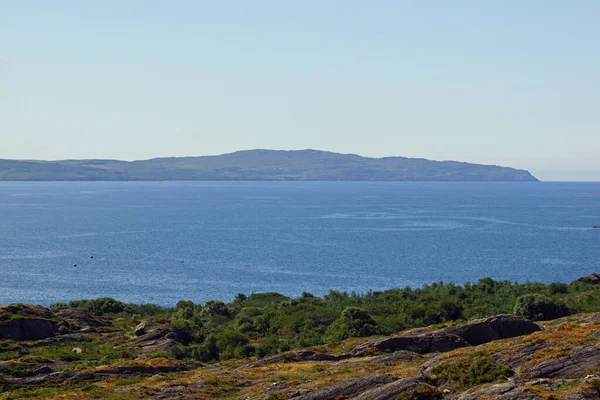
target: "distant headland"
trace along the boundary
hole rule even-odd
[[[258,149],[213,156],[162,158],[134,161],[104,160],[73,160],[51,161],[27,160],[0,160],[0,181],[149,181],[172,180],[215,181],[418,181],[534,182],[538,180],[529,171],[492,165],[484,165],[453,161],[435,161],[418,158],[394,157],[373,158],[315,150],[262,150]]]

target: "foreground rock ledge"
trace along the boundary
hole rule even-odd
[[[464,325],[447,327],[430,332],[415,335],[407,334],[371,340],[356,347],[347,355],[351,357],[359,357],[368,355],[374,351],[387,352],[394,352],[402,350],[410,351],[421,354],[436,352],[445,352],[464,347],[481,345],[492,341],[526,335],[543,330],[539,325],[529,320],[512,315],[499,315],[492,317],[473,321]]]

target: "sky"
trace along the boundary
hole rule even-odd
[[[0,158],[28,159],[105,158],[130,160],[166,156],[188,156],[218,154],[253,148],[286,149],[318,149],[376,157],[393,155],[503,165],[527,169],[543,180],[600,180],[600,0],[515,0],[493,1],[375,0],[231,1],[79,0],[0,0]]]

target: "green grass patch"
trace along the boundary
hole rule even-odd
[[[435,380],[438,386],[446,386],[452,390],[457,391],[461,391],[473,386],[490,383],[503,381],[515,374],[510,366],[500,363],[492,357],[475,352],[464,357],[453,359],[438,366],[433,369]]]
[[[136,384],[142,381],[144,379],[140,377],[129,377],[131,378],[127,378],[117,379],[114,383],[114,385],[118,387],[132,385]]]

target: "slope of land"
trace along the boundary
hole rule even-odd
[[[371,308],[342,307],[358,302],[359,297],[331,291],[328,298],[320,299],[306,294],[295,300],[274,293],[239,297],[231,304],[212,301],[201,306],[181,301],[175,308],[166,310],[152,305],[128,305],[109,299],[58,304],[50,308],[20,304],[0,307],[0,399],[36,398],[53,399],[193,399],[329,400],[344,399],[368,400],[503,399],[597,399],[600,395],[600,312],[588,312],[598,308],[600,297],[599,274],[567,284],[513,284],[484,278],[476,284],[436,284],[412,291],[406,289],[368,294],[363,297],[378,296]],[[485,318],[465,319],[461,312],[445,315],[443,323],[383,334],[381,328],[391,316],[388,312],[377,312],[377,306],[394,305],[396,317],[408,312],[422,324],[420,313],[399,309],[393,298],[394,293],[427,305],[424,311],[436,309],[435,302],[447,311],[457,307],[448,305],[457,299],[464,311],[479,309],[485,304],[513,307],[516,315],[500,314]],[[319,321],[328,326],[326,343],[293,351],[280,347],[272,353],[264,343],[277,337],[300,336],[310,331],[319,336]],[[323,309],[311,308],[310,304],[322,306],[336,314],[333,321],[322,315]],[[546,316],[567,315],[550,321]],[[521,315],[527,315],[540,321],[534,322]]]
[[[336,344],[286,353],[266,359],[243,359],[207,364],[161,357],[160,352],[144,355],[144,347],[157,346],[151,335],[158,336],[165,325],[136,336],[134,321],[117,318],[104,318],[93,321],[79,314],[94,326],[85,328],[85,332],[67,333],[43,340],[20,342],[4,342],[0,370],[0,399],[34,398],[55,399],[197,399],[326,400],[347,399],[366,400],[505,399],[597,399],[600,394],[600,313],[574,315],[561,319],[537,324],[512,316],[502,316],[447,328],[430,327],[417,333],[405,332],[397,336],[370,340],[358,338],[346,340]],[[472,346],[467,343],[457,346],[448,344],[462,342],[461,334],[482,335],[484,343]],[[439,347],[427,348],[417,345],[422,340],[438,341]],[[489,336],[480,326],[495,324],[498,329]],[[493,336],[505,330],[510,334]],[[381,346],[392,341],[395,345]]]
[[[159,158],[129,162],[114,160],[72,160],[54,161],[16,160],[0,160],[0,180],[8,181],[23,180],[99,180],[103,181],[144,180],[257,180],[328,181],[346,180],[351,181],[538,181],[527,171],[505,167],[449,161],[436,161],[399,157],[372,158],[314,150],[283,151],[275,150],[248,150],[215,156],[172,158]]]

